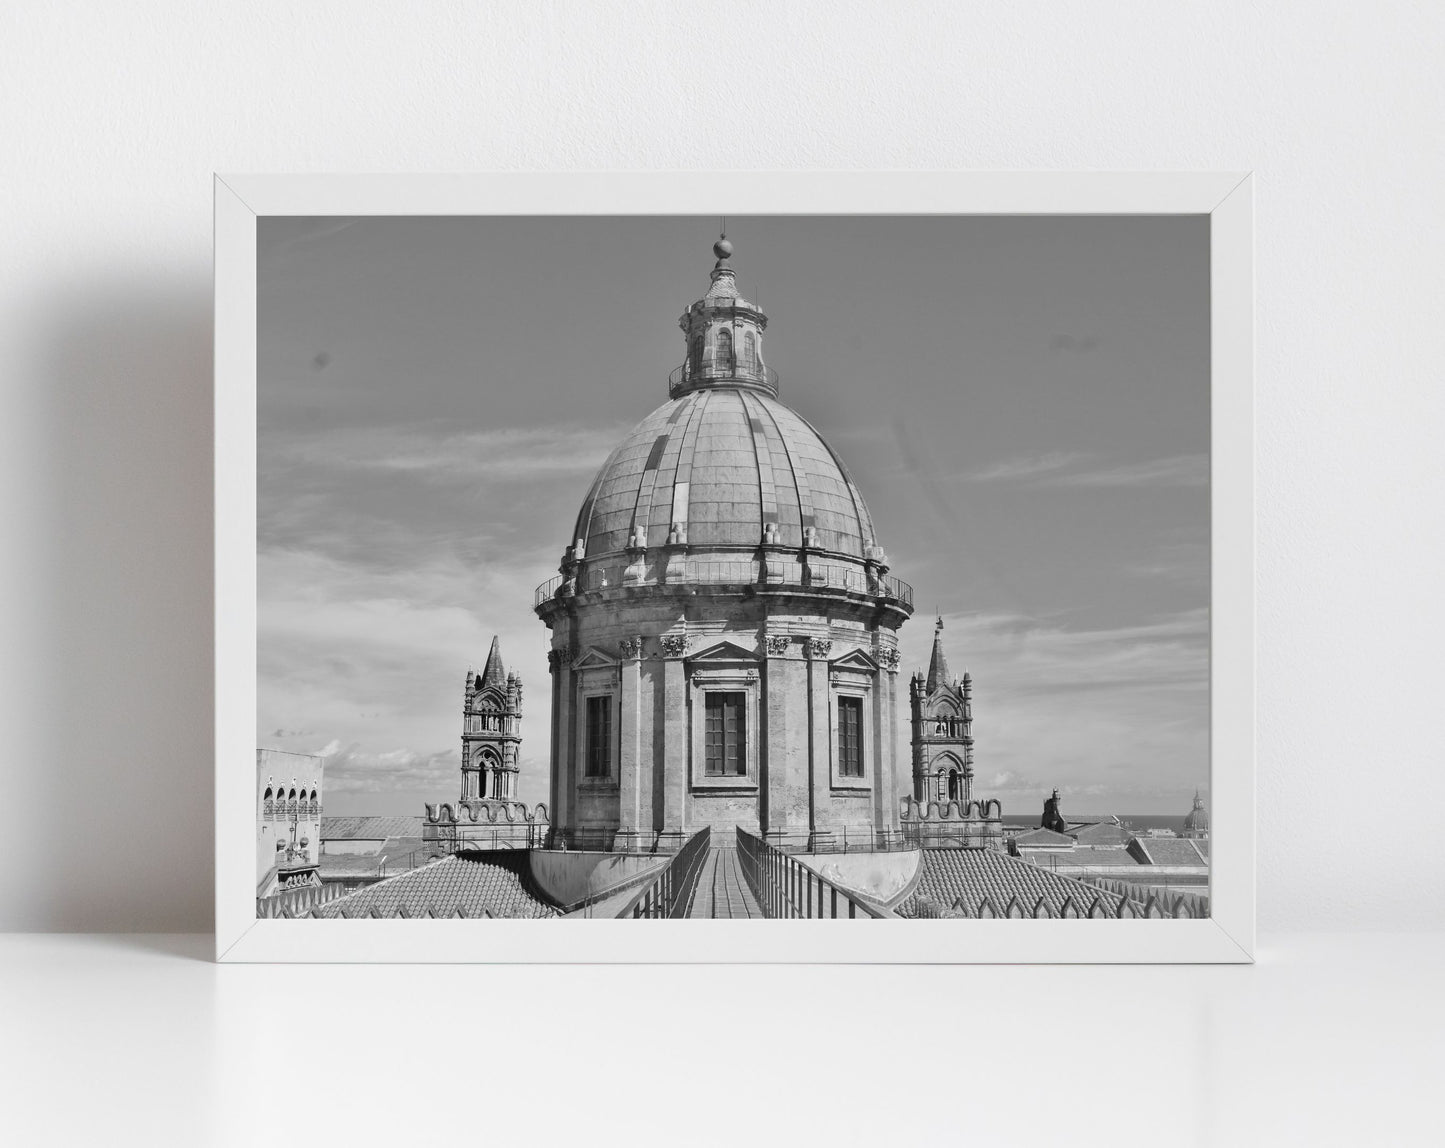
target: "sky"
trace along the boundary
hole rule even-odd
[[[841,456],[864,495],[895,574],[915,586],[917,613],[900,631],[904,670],[926,665],[938,613],[952,670],[974,675],[976,792],[1001,799],[1007,817],[1034,812],[1057,786],[1067,814],[1184,814],[1196,787],[1208,793],[1209,412],[1208,217],[999,217],[730,217],[739,289],[769,314],[766,355],[780,377],[780,398],[814,424]],[[666,397],[667,375],[685,354],[676,318],[707,289],[718,219],[676,217],[262,218],[258,236],[259,310],[258,745],[324,755],[327,813],[409,813],[458,795],[463,682],[468,666],[480,669],[493,634],[524,683],[521,799],[546,800],[549,714],[548,631],[531,611],[533,588],[555,574],[582,498],[609,450]],[[907,772],[906,720],[897,752]]]

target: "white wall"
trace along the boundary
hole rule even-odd
[[[0,466],[3,476],[0,808],[5,809],[0,929],[208,929],[211,918],[210,563],[210,172],[508,169],[827,168],[1254,169],[1258,174],[1259,883],[1263,928],[1445,925],[1445,878],[1433,852],[1445,793],[1438,727],[1445,479],[1441,377],[1445,260],[1442,225],[1445,23],[1438,2],[875,4],[599,5],[540,3],[89,4],[7,4],[0,19],[0,380]]]

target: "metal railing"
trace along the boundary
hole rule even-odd
[[[679,852],[689,840],[688,835],[682,831],[621,830],[614,827],[557,829],[552,831],[547,848],[587,852],[638,854],[667,854]]]
[[[910,584],[890,575],[883,575],[879,581],[884,590],[883,596],[898,600],[911,610],[913,606],[914,598],[913,589]]]
[[[685,916],[703,864],[706,858],[710,841],[710,827],[704,827],[690,838],[658,874],[649,880],[617,915],[621,918],[673,919]]]
[[[423,837],[425,844],[417,852],[424,852],[427,848],[440,849],[445,851],[529,849],[543,847],[551,827],[545,822],[530,822],[492,827],[462,823],[445,823],[423,827],[432,835]]]
[[[892,916],[888,912],[857,897],[836,885],[797,860],[795,856],[740,828],[736,830],[739,859],[745,878],[767,918],[851,918],[877,919]]]
[[[733,362],[703,364],[695,368],[686,363],[672,370],[668,378],[669,398],[676,398],[689,384],[700,383],[738,381],[761,385],[770,389],[774,395],[778,393],[779,384],[777,372],[749,355],[738,355]]]
[[[773,848],[790,853],[809,853],[888,852],[913,850],[920,847],[917,841],[899,829],[875,829],[868,827],[845,827],[838,829],[802,830],[794,831],[772,831],[762,835],[762,839]]]
[[[811,589],[834,590],[900,602],[911,610],[913,606],[913,589],[909,584],[889,575],[871,576],[864,569],[816,561],[807,563],[771,558],[763,562],[755,560],[713,561],[690,559],[680,580],[684,583],[723,586],[729,585],[800,586]],[[613,564],[585,566],[577,579],[577,587],[586,592],[622,586],[625,565]],[[534,609],[554,598],[564,579],[559,575],[539,585],[534,594]],[[660,567],[643,579],[646,586],[658,585]]]
[[[558,575],[538,586],[534,595],[534,608],[539,607],[554,597],[563,580],[562,576]]]

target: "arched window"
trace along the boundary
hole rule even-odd
[[[312,790],[310,795],[309,806],[309,815],[312,820],[318,819],[320,812],[320,806],[317,791]]]
[[[732,375],[734,368],[733,344],[731,331],[724,327],[719,329],[716,336],[716,347],[715,366],[717,373],[724,375]]]
[[[750,372],[757,370],[758,366],[757,341],[755,333],[749,330],[744,333],[742,353],[740,362],[743,369]]]
[[[275,810],[272,790],[269,786],[264,792],[262,818],[268,821],[274,817]]]

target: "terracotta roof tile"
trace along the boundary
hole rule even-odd
[[[438,917],[452,917],[460,911],[467,917],[545,918],[559,915],[557,909],[540,898],[524,878],[525,858],[521,855],[460,853],[390,878],[330,902],[317,911],[319,916],[327,918],[385,916],[423,917],[430,908]]]
[[[961,899],[971,913],[987,898],[1001,914],[1015,898],[1029,916],[1041,898],[1053,916],[1061,912],[1066,899],[1071,899],[1080,915],[1085,916],[1096,899],[1101,900],[1109,916],[1115,916],[1124,898],[994,850],[958,849],[924,849],[919,882],[911,896],[896,909],[902,917],[920,917],[927,902],[948,909]]]
[[[1187,839],[1155,838],[1144,837],[1135,839],[1139,848],[1147,858],[1149,863],[1162,866],[1191,866],[1202,867],[1208,865],[1208,856],[1195,846],[1205,843]]]
[[[390,837],[421,836],[423,818],[419,816],[359,816],[355,817],[323,816],[321,820],[321,839],[386,838]]]
[[[1075,847],[1076,843],[1072,837],[1041,827],[1016,835],[1012,840],[1020,847],[1055,846],[1069,848]]]

